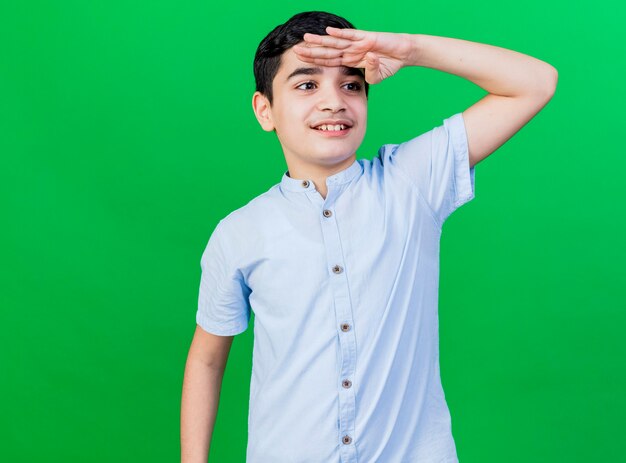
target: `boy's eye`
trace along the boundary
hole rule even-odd
[[[357,92],[361,90],[362,87],[360,83],[358,82],[351,82],[345,85],[350,85],[354,87],[350,90],[352,90]]]
[[[305,82],[296,87],[296,88],[300,88],[305,85],[314,85],[314,83],[310,81],[306,82]],[[308,90],[311,88],[305,88],[302,90]]]
[[[358,92],[362,89],[362,85],[358,82],[354,81],[356,82],[350,82],[344,85],[348,86],[352,87],[347,89],[354,92]],[[313,81],[308,81],[301,84],[296,87],[297,89],[308,90],[312,89],[312,87],[302,88],[303,86],[307,86],[311,85],[312,86],[316,85]]]

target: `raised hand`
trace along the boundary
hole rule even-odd
[[[304,43],[292,47],[300,60],[326,66],[346,66],[365,69],[365,80],[370,84],[375,84],[393,75],[401,68],[405,66],[415,48],[410,34],[398,33],[375,32],[345,28],[341,29],[328,26],[326,30],[328,36],[308,33],[304,33]]]

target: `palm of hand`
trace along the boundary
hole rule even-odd
[[[399,69],[403,67],[411,51],[411,44],[407,34],[373,32],[354,29],[340,29],[327,27],[328,36],[305,33],[304,38],[304,43],[293,47],[300,60],[327,66],[347,66],[365,69],[365,80],[370,84],[375,84],[395,74]]]

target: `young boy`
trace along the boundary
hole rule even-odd
[[[206,461],[217,410],[222,378],[233,337],[247,329],[251,306],[255,313],[253,360],[249,408],[247,461],[251,463],[458,462],[440,375],[438,349],[438,314],[439,244],[443,222],[457,208],[474,198],[474,166],[503,144],[545,106],[554,93],[558,74],[551,65],[526,55],[493,46],[439,36],[359,31],[343,18],[324,12],[299,13],[272,31],[259,45],[253,64],[257,88],[251,103],[262,129],[277,133],[288,168],[278,184],[219,221],[203,254],[196,330],[185,369],[181,417],[182,461]],[[404,143],[383,145],[371,161],[355,157],[366,131],[368,88],[407,66],[424,66],[459,75],[484,88],[489,94],[466,110],[443,120],[443,124]],[[396,117],[390,106],[389,118]]]

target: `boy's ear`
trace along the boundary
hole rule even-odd
[[[274,131],[274,126],[271,115],[271,108],[269,103],[267,99],[263,94],[257,91],[253,94],[252,103],[253,109],[256,117],[262,128],[266,131]]]

